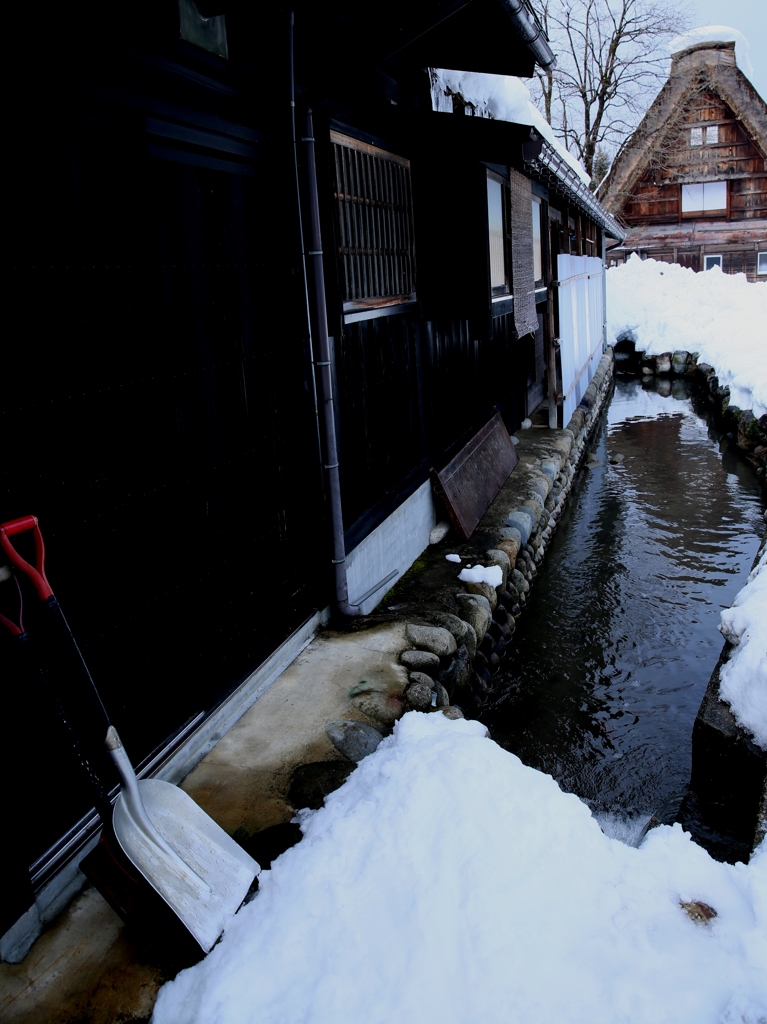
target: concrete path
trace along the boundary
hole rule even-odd
[[[181,784],[226,831],[249,835],[268,826],[291,820],[295,810],[287,797],[292,772],[301,764],[342,758],[325,735],[325,724],[342,717],[370,722],[348,691],[362,682],[385,698],[403,692],[408,676],[396,659],[406,645],[403,624],[393,623],[349,634],[324,632],[315,639]],[[5,1024],[121,1024],[148,1020],[160,985],[166,980],[160,965],[150,962],[131,938],[122,922],[92,886],[85,889],[36,942],[21,964],[0,963],[0,1020]]]

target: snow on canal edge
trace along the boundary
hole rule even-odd
[[[653,829],[638,850],[604,835],[585,804],[490,740],[480,723],[411,712],[317,812],[303,812],[304,839],[264,871],[256,900],[240,910],[209,957],[161,989],[152,1024],[337,1024],[338,1020],[362,1024],[530,1024],[534,1021],[580,1024],[594,1020],[640,1024],[757,1024],[767,1017],[767,844],[746,865],[719,864],[676,825]]]
[[[743,275],[724,275],[718,267],[699,274],[675,264],[667,264],[633,255],[625,265],[607,270],[608,340],[612,343],[630,334],[638,350],[654,355],[681,350],[698,353],[698,361],[713,366],[721,385],[729,387],[731,404],[743,410],[750,409],[757,418],[767,414],[767,283],[749,283]],[[721,671],[721,696],[729,703],[739,723],[752,733],[759,746],[767,750],[767,553],[766,549],[731,607],[722,613],[721,632],[736,647]]]

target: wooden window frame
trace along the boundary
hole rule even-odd
[[[490,291],[491,301],[496,307],[500,304],[508,302],[513,294],[512,265],[511,238],[511,204],[508,178],[486,168],[486,181],[492,180],[501,185],[503,232],[503,256],[506,281],[504,285],[492,287],[490,249],[489,207],[488,211],[487,240],[488,251],[488,280],[490,284]]]
[[[718,218],[730,219],[730,189],[727,179],[716,179],[715,181],[693,182],[679,183],[679,214],[681,219]],[[705,193],[705,185],[724,184],[725,188],[725,206],[712,210],[697,209],[693,210],[684,210],[684,188],[689,185],[702,185]]]
[[[416,277],[412,192],[409,159],[390,151],[331,129],[330,138],[333,151],[335,206],[340,287],[344,313],[385,311],[416,300]]]
[[[546,267],[543,214],[544,209],[543,204],[543,200],[534,194],[532,196],[533,211],[537,208],[539,232],[539,241],[541,272],[540,277],[535,277],[535,283],[536,289],[543,288],[546,284]],[[533,232],[533,245],[534,275],[535,273],[535,232]]]

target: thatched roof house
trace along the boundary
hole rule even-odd
[[[706,41],[673,53],[669,77],[633,135],[620,151],[598,193],[606,208],[629,227],[625,241],[610,253],[610,262],[622,262],[631,252],[704,271],[718,264],[725,273],[745,272],[750,280],[767,279],[767,106],[737,64],[734,42]]]

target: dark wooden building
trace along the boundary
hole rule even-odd
[[[544,371],[536,338],[545,313],[553,236],[557,245],[599,246],[599,239],[577,203],[546,219],[535,264],[530,205],[560,185],[556,169],[540,170],[531,189],[529,128],[442,117],[431,109],[430,65],[528,76],[553,58],[529,4],[504,0],[393,0],[385,5],[313,0],[258,5],[239,0],[162,0],[133,8],[102,4],[58,11],[16,7],[7,17],[6,102],[4,301],[8,328],[4,352],[0,522],[35,513],[47,542],[48,573],[112,717],[139,771],[177,780],[336,607],[351,614],[368,611],[425,546],[435,513],[429,477],[497,413],[513,431],[540,397]],[[61,903],[98,825],[77,766],[47,698],[3,632],[0,663],[4,685],[6,757],[15,770],[2,855],[8,893],[0,922],[0,953],[10,955]],[[45,625],[26,593],[25,623],[34,642],[46,650]],[[18,592],[11,582],[0,582],[0,612],[18,620]],[[514,239],[517,196],[526,196],[523,231]],[[66,694],[66,668],[52,656],[51,675]],[[490,246],[499,210],[500,245]]]
[[[634,133],[617,157],[599,193],[606,207],[629,227],[624,243],[610,252],[609,262],[622,262],[632,253],[701,270],[718,266],[726,273],[745,273],[750,281],[767,279],[767,106],[737,65],[733,42],[702,42],[674,54],[668,80]]]

